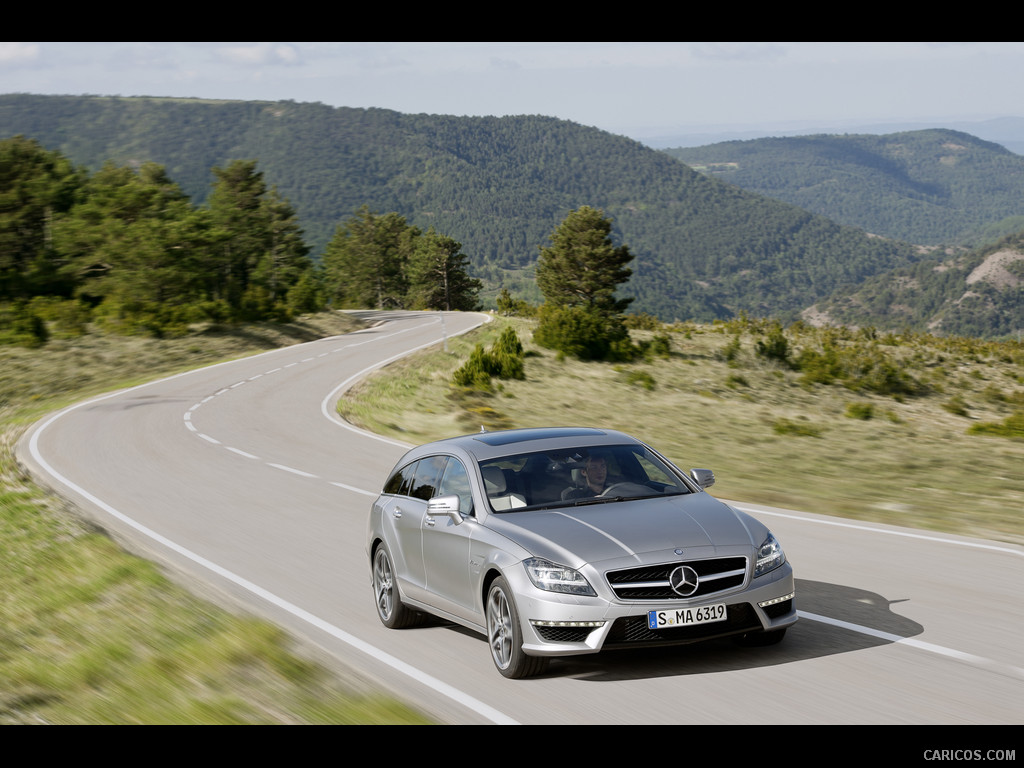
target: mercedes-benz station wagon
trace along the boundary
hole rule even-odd
[[[614,648],[636,648],[689,643],[732,635],[744,645],[777,643],[796,620],[793,571],[778,540],[760,521],[712,497],[706,489],[714,483],[714,473],[703,468],[684,472],[641,441],[620,432],[591,428],[551,428],[484,432],[426,444],[409,451],[394,468],[372,508],[369,522],[368,551],[374,600],[381,622],[392,628],[409,627],[429,614],[483,633],[499,673],[513,679],[540,674],[551,658],[594,653]]]

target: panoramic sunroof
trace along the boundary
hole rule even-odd
[[[509,431],[474,435],[475,439],[492,446],[498,446],[533,440],[564,437],[582,437],[599,436],[605,434],[603,431],[590,428],[542,428],[536,429],[513,430]]]

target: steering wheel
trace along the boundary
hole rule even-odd
[[[611,485],[598,496],[603,497],[614,496],[621,492],[633,495],[643,495],[651,492],[651,489],[641,484],[628,481],[623,481]]]

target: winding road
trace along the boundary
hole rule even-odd
[[[167,565],[199,591],[211,590],[287,628],[322,652],[322,659],[359,671],[366,684],[389,690],[441,722],[471,724],[1020,724],[1024,718],[1023,610],[1024,549],[1006,544],[742,504],[774,529],[795,568],[800,620],[778,647],[743,650],[726,641],[658,651],[627,651],[556,661],[542,678],[508,682],[494,671],[484,638],[447,624],[395,632],[381,627],[372,602],[364,545],[367,511],[387,473],[408,446],[361,431],[339,420],[333,406],[344,389],[373,369],[486,322],[484,314],[366,313],[371,328],[197,370],[88,401],[56,413],[33,427],[16,447],[19,460],[39,481],[55,490],[132,548]]]

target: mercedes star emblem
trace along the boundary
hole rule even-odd
[[[692,596],[698,588],[699,580],[698,574],[692,567],[684,565],[676,568],[672,571],[669,578],[671,588],[678,594],[684,597]]]

